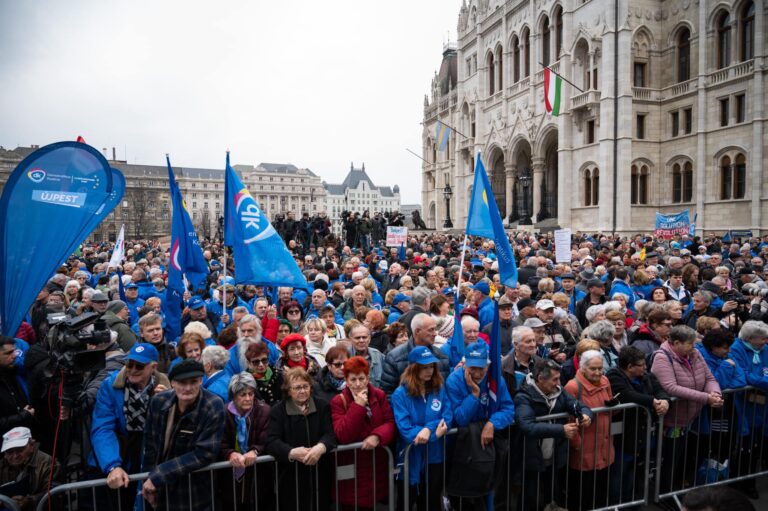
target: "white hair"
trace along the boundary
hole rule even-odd
[[[204,340],[211,338],[212,334],[208,328],[205,324],[199,321],[193,321],[188,323],[184,329],[184,333],[196,333],[200,335]]]
[[[597,305],[592,305],[587,309],[585,314],[587,321],[591,323],[598,314],[604,312],[604,304],[599,304]]]
[[[588,350],[582,354],[579,361],[581,368],[584,368],[591,360],[598,357],[601,361],[604,360],[603,355],[600,351],[594,350]]]
[[[468,315],[463,316],[461,320],[462,329],[467,326],[476,326],[479,328],[480,322],[473,317]]]
[[[606,314],[611,311],[615,311],[624,312],[624,306],[620,302],[616,301],[608,301],[603,304],[603,310]],[[621,293],[616,293],[617,295]],[[627,295],[622,295],[625,296]]]
[[[208,346],[203,349],[201,356],[201,362],[204,364],[211,364],[212,369],[217,370],[223,370],[229,361],[230,355],[228,350],[222,346]]]

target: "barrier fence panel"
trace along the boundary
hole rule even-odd
[[[6,509],[10,511],[20,511],[20,508],[14,499],[10,497],[0,494],[0,510],[5,510]]]
[[[745,485],[754,484],[754,479],[768,474],[768,470],[762,462],[768,431],[766,427],[766,393],[753,387],[723,390],[724,406],[715,408],[705,405],[694,419],[690,417],[691,412],[696,410],[696,405],[690,401],[674,398],[668,414],[658,420],[659,435],[655,456],[659,474],[655,482],[654,501],[673,499],[679,503],[679,497],[697,487],[727,484]]]

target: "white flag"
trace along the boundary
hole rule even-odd
[[[116,242],[115,247],[108,266],[116,268],[121,265],[124,257],[124,225],[122,225],[119,235]]]

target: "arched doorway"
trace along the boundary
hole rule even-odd
[[[513,187],[513,210],[510,216],[510,221],[517,221],[522,225],[529,225],[534,214],[532,200],[533,186],[532,152],[530,143],[526,139],[522,139],[514,145],[511,156],[516,172],[516,178]]]
[[[436,216],[436,209],[435,202],[431,202],[428,209],[427,224],[430,228],[436,228],[435,218]]]
[[[503,152],[499,148],[495,148],[490,152],[489,165],[489,178],[496,203],[502,218],[505,218],[507,209],[506,200],[506,180],[504,158]]]
[[[546,134],[541,147],[543,148],[544,170],[542,186],[541,210],[539,220],[543,220],[549,218],[556,218],[558,213],[558,138],[557,131],[553,129]]]

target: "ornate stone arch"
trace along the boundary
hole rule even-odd
[[[645,25],[640,25],[634,30],[632,38],[632,48],[634,56],[649,57],[648,52],[652,50],[656,50],[657,48],[655,40],[649,28]]]
[[[691,22],[685,19],[682,19],[669,31],[667,39],[667,47],[672,47],[676,46],[679,33],[682,28],[688,28],[690,35],[690,39],[692,40],[698,36],[698,32],[696,32],[695,28]]]
[[[706,28],[703,31],[708,34],[714,33],[716,30],[716,24],[717,20],[724,11],[734,18],[734,14],[740,12],[741,5],[738,6],[738,10],[736,5],[731,5],[727,2],[721,1],[709,8],[710,10],[707,16]]]

